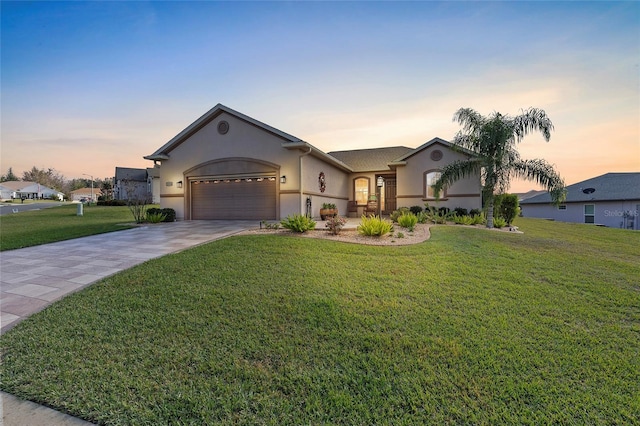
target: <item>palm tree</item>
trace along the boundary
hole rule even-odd
[[[444,167],[438,180],[433,187],[437,196],[443,188],[463,178],[473,175],[480,175],[483,183],[482,193],[487,209],[487,228],[493,228],[493,205],[495,192],[504,193],[508,188],[512,177],[535,181],[546,189],[551,195],[553,201],[557,204],[565,200],[564,181],[551,165],[542,159],[522,160],[515,147],[528,133],[539,130],[548,143],[553,124],[542,109],[531,108],[514,117],[495,112],[486,118],[471,108],[461,108],[454,114],[453,121],[457,121],[462,127],[452,142],[455,149],[476,154],[469,159],[454,162]]]

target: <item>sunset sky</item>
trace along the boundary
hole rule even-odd
[[[568,185],[607,172],[640,171],[640,2],[104,2],[1,2],[1,174],[5,174],[10,166],[18,177],[32,167],[53,168],[69,179],[92,175],[98,178],[113,177],[115,167],[150,167],[153,163],[143,159],[219,102],[328,151],[402,145],[414,148],[437,136],[450,141],[460,127],[451,120],[456,109],[470,107],[485,115],[494,111],[514,115],[531,106],[544,109],[556,127],[548,144],[535,133],[518,146],[523,158],[543,158],[554,164]],[[537,188],[533,183],[515,182],[510,190],[517,192]]]

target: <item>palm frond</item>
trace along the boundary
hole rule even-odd
[[[558,204],[564,201],[566,194],[564,181],[551,164],[542,159],[535,159],[531,160],[520,160],[512,163],[512,170],[514,175],[519,178],[535,182],[547,190],[550,194],[554,203]]]
[[[436,182],[433,187],[437,198],[439,198],[440,193],[444,187],[449,186],[461,179],[472,175],[481,173],[482,163],[478,158],[473,158],[468,160],[459,160],[449,164],[442,169],[440,178]]]
[[[551,131],[555,128],[544,110],[536,108],[530,108],[526,110],[523,110],[521,114],[513,119],[514,127],[514,132],[517,142],[519,142],[529,133],[536,131],[540,131],[547,142],[549,141],[551,136]]]

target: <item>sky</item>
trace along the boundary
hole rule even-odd
[[[403,145],[414,148],[437,136],[450,141],[461,128],[451,118],[460,107],[472,108],[484,115],[498,112],[515,116],[528,107],[544,108],[556,128],[548,143],[538,133],[527,136],[518,147],[523,159],[543,158],[555,166],[568,185],[609,172],[640,172],[640,2],[519,1],[307,2],[130,2],[73,2],[1,1],[1,123],[0,174],[6,174],[10,166],[16,176],[33,167],[54,169],[67,178],[112,178],[116,167],[151,167],[148,156],[219,102],[326,151]],[[511,192],[538,189],[533,182],[513,181]]]

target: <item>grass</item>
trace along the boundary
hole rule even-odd
[[[77,204],[69,204],[58,207],[53,207],[37,211],[21,212],[17,214],[9,214],[0,216],[0,250],[8,250],[32,246],[129,228],[133,222],[132,214],[127,207],[95,206],[84,206],[83,216],[77,216]]]
[[[432,239],[416,246],[390,247],[363,246],[312,239],[265,235],[232,237],[142,264],[72,295],[19,324],[0,339],[2,390],[102,424],[533,424],[638,424],[640,413],[640,233],[521,218],[516,224],[526,233],[521,235],[450,226],[432,228]]]

